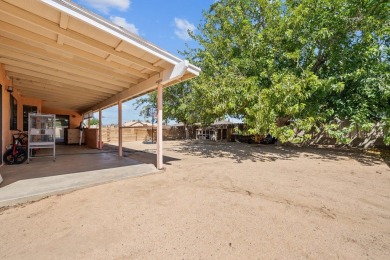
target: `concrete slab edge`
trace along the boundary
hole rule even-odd
[[[10,199],[0,201],[0,208],[12,206],[15,206],[19,204],[30,203],[40,200],[44,198],[49,197],[56,195],[63,195],[75,191],[83,189],[101,185],[115,182],[133,178],[151,175],[158,173],[162,171],[156,169],[149,172],[143,173],[137,173],[133,175],[129,176],[123,176],[116,179],[107,180],[103,180],[93,183],[80,185],[67,188],[50,191],[37,194]]]

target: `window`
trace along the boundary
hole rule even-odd
[[[10,130],[17,130],[17,102],[15,98],[10,94]]]
[[[28,117],[29,113],[37,113],[37,107],[35,106],[24,105],[23,108],[23,131],[28,131]]]

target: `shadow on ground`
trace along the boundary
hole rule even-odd
[[[156,165],[156,155],[150,153],[137,151],[124,148],[124,157],[118,157],[117,153],[118,149],[116,146],[104,145],[104,150],[91,149],[84,146],[72,145],[56,145],[56,160],[54,162],[52,157],[47,157],[33,158],[31,162],[17,165],[4,165],[0,170],[3,180],[0,187],[4,187],[17,181],[22,180],[60,175],[99,170],[121,167],[140,164],[152,164]],[[43,156],[48,155],[52,152],[48,149],[42,149],[37,152],[37,156]],[[164,162],[168,163],[173,160],[177,160],[176,158],[164,157]]]
[[[369,149],[365,150],[365,153],[369,155],[382,158],[382,159],[387,165],[390,169],[390,148],[386,149],[382,149],[372,148],[374,149]]]
[[[157,167],[157,156],[155,152],[152,151],[156,150],[154,148],[142,150],[137,150],[124,147],[122,148],[123,152],[123,156],[124,156],[143,163],[152,164],[156,167]],[[109,151],[117,153],[118,149],[117,145],[106,144],[105,143],[104,148],[105,151]],[[176,161],[180,160],[180,159],[163,155],[163,163],[166,164],[170,165],[172,161]],[[157,144],[153,144],[154,146]]]
[[[290,159],[303,156],[308,158],[315,159],[338,161],[349,159],[353,159],[364,165],[375,165],[383,163],[385,161],[389,166],[389,157],[387,159],[379,154],[368,153],[360,149],[338,148],[320,148],[285,146],[250,144],[230,142],[218,142],[199,140],[194,141],[182,141],[170,149],[173,151],[189,155],[198,156],[204,158],[215,158],[219,157],[228,158],[234,160],[238,163],[247,160],[255,162],[260,162],[282,160],[290,160]]]

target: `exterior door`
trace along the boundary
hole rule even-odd
[[[56,143],[65,143],[64,134],[66,128],[69,128],[69,115],[56,115],[56,132],[55,136],[56,140]]]

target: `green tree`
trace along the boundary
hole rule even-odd
[[[251,133],[271,133],[283,141],[302,141],[310,135],[296,137],[299,131],[326,131],[341,142],[348,143],[348,133],[358,127],[368,129],[377,121],[381,122],[385,131],[385,142],[390,143],[389,127],[390,123],[389,55],[389,5],[387,1],[359,0],[221,0],[211,5],[210,10],[204,13],[204,22],[198,27],[199,33],[193,37],[201,47],[184,52],[188,58],[202,68],[202,76],[192,82],[191,100],[199,106],[198,116],[206,123],[227,115],[243,118],[248,125]],[[341,121],[351,122],[350,126],[339,129],[337,124]]]
[[[99,120],[96,118],[92,117],[89,122],[91,126],[92,125],[98,125],[99,124]]]
[[[201,76],[187,83],[164,90],[164,112],[166,117],[187,123],[200,122],[208,124],[227,115],[243,119],[247,123],[249,132],[263,134],[270,133],[283,141],[295,141],[299,142],[309,139],[310,135],[296,135],[300,132],[324,131],[344,143],[349,143],[348,134],[356,128],[367,130],[371,128],[375,122],[380,122],[384,131],[386,143],[390,143],[389,31],[390,11],[388,1],[374,0],[219,0],[210,6],[210,10],[203,12],[204,20],[198,27],[199,33],[191,36],[199,43],[199,48],[186,50],[183,54],[192,62],[202,68]],[[143,101],[155,103],[155,96],[151,95]],[[339,129],[340,122],[349,122],[346,127]]]
[[[186,137],[187,139],[189,136],[188,129],[188,125],[193,124],[200,121],[200,117],[196,116],[199,109],[196,103],[197,100],[192,99],[193,95],[192,92],[193,88],[190,87],[190,82],[184,82],[168,88],[163,89],[163,98],[164,102],[163,109],[163,118],[165,121],[172,120],[183,123],[185,127]],[[140,113],[141,116],[147,114],[147,110],[151,107],[157,108],[157,94],[158,93],[154,92],[144,97],[137,100],[135,104],[135,108],[137,109],[142,106]]]

